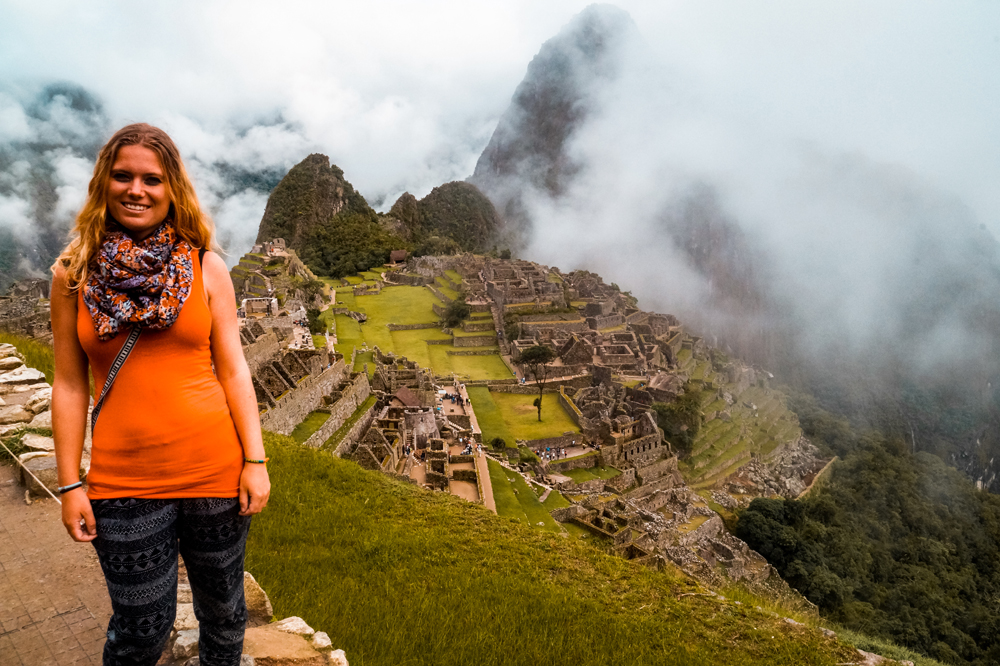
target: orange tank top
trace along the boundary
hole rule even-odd
[[[88,479],[90,499],[104,499],[128,497],[158,499],[202,497],[237,497],[244,454],[222,386],[213,372],[210,344],[212,320],[205,292],[197,250],[192,250],[193,288],[174,324],[166,330],[144,330],[126,362],[122,366],[102,408],[93,437],[91,467]],[[82,292],[78,298],[77,335],[90,362],[97,387],[102,387],[112,362],[126,340],[128,328],[107,342],[98,339],[91,315],[83,303]]]

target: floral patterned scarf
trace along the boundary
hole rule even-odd
[[[185,241],[178,238],[172,224],[167,220],[153,235],[136,244],[123,230],[112,230],[107,233],[97,259],[96,269],[92,272],[83,288],[83,300],[93,319],[99,340],[108,340],[116,336],[121,329],[136,324],[155,330],[168,328],[174,323],[191,291],[193,280],[193,268],[190,256],[191,246]]]

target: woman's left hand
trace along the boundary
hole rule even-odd
[[[270,492],[270,481],[265,464],[245,463],[241,476],[239,497],[241,509],[240,514],[244,516],[260,513],[267,504]]]

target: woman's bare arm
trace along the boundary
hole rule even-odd
[[[211,348],[216,374],[224,390],[231,413],[244,450],[245,458],[262,460],[265,456],[255,392],[240,342],[234,288],[222,258],[212,252],[206,252],[203,258],[202,269],[212,317]],[[270,483],[265,464],[246,463],[241,478],[240,487],[241,515],[257,514],[266,505],[270,491]]]
[[[61,487],[78,482],[90,397],[88,370],[88,360],[77,335],[77,293],[68,291],[64,267],[57,265],[51,286],[50,303],[55,360],[55,377],[53,383],[52,400],[53,431],[57,464],[58,482]],[[96,536],[96,527],[89,500],[81,487],[62,495],[62,520],[71,537],[77,541],[92,541]]]

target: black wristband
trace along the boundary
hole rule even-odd
[[[65,493],[80,487],[82,487],[83,483],[82,481],[78,481],[74,483],[66,486],[58,487],[58,491],[60,495],[65,494]]]

